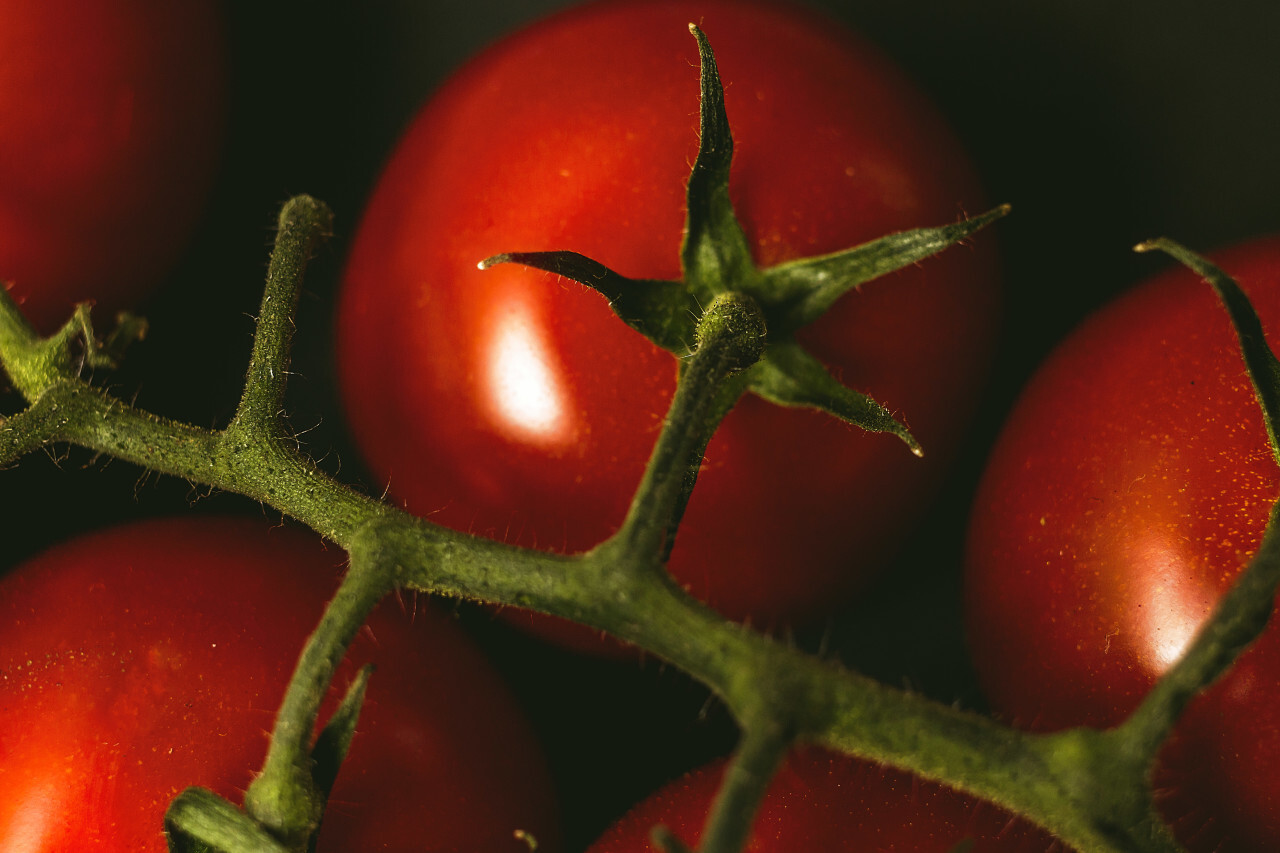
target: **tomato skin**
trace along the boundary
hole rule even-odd
[[[14,281],[13,293],[34,325],[47,333],[70,317],[73,303],[95,298],[108,310],[130,307],[173,263],[197,221],[220,153],[225,111],[225,51],[220,6],[213,0],[56,0],[40,3],[0,0],[0,125],[8,129],[0,137],[0,281]]]
[[[762,804],[746,848],[749,853],[787,853],[805,851],[911,851],[915,853],[950,853],[962,839],[974,839],[973,853],[1041,853],[1067,850],[1044,832],[991,805],[978,802],[945,787],[920,780],[907,773],[815,749],[803,749],[790,755],[771,785]],[[687,844],[696,844],[725,768],[722,761],[696,770],[647,798],[605,833],[590,849],[588,853],[643,853],[652,849],[648,834],[654,825],[665,825]]]
[[[399,145],[368,206],[347,265],[337,333],[339,376],[352,431],[375,476],[410,510],[449,526],[528,546],[571,552],[585,550],[612,534],[625,515],[673,393],[677,362],[617,320],[601,297],[570,281],[513,266],[477,270],[477,261],[503,251],[574,249],[632,278],[677,279],[687,177],[697,146],[697,51],[686,24],[699,21],[716,51],[736,146],[730,190],[759,265],[838,250],[893,231],[951,221],[978,208],[979,194],[959,147],[933,111],[874,50],[825,19],[784,4],[706,0],[699,2],[605,2],[574,9],[510,37],[466,65],[419,114]],[[726,614],[767,629],[819,618],[842,604],[892,549],[940,472],[986,363],[997,289],[992,255],[983,239],[864,288],[803,333],[803,340],[846,381],[901,413],[927,449],[918,461],[893,437],[863,434],[824,415],[743,399],[712,442],[669,565],[678,580]]]
[[[983,687],[995,708],[1016,723],[1045,731],[1080,724],[1106,726],[1122,720],[1177,657],[1259,543],[1280,483],[1256,402],[1227,316],[1208,285],[1180,268],[1160,276],[1100,311],[1064,342],[1027,386],[998,440],[975,501],[969,542],[966,596],[967,630]],[[1191,850],[1255,850],[1280,848],[1280,637],[1272,626],[1224,678],[1194,702],[1162,756],[1156,783],[1166,817]],[[1280,329],[1280,238],[1238,247],[1216,258],[1250,295],[1267,330]]]
[[[99,532],[56,547],[14,571],[0,583],[0,848],[9,851],[165,851],[162,817],[171,798],[190,785],[207,787],[237,803],[265,755],[275,713],[301,647],[334,590],[344,554],[298,532],[251,520],[191,518],[145,522]],[[415,603],[408,617],[393,601],[380,607],[354,644],[330,694],[327,715],[361,664],[377,663],[350,755],[340,771],[320,835],[319,850],[523,851],[512,829],[527,829],[552,850],[558,848],[553,802],[544,762],[532,734],[500,680],[461,632],[426,602]]]

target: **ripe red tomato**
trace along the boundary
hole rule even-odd
[[[789,853],[793,851],[901,851],[949,853],[964,839],[974,840],[973,853],[1062,851],[1067,849],[1039,829],[994,806],[976,801],[941,785],[923,781],[904,772],[814,749],[791,754],[766,793],[746,849],[751,853]],[[648,833],[656,825],[663,824],[689,845],[697,842],[725,766],[717,762],[685,776],[645,800],[605,833],[590,849],[589,853],[644,853],[651,850]]]
[[[249,520],[207,518],[145,522],[93,534],[54,548],[14,571],[0,583],[0,850],[37,853],[73,850],[165,851],[161,822],[169,801],[188,785],[204,786],[236,802],[261,764],[276,710],[301,647],[335,588],[343,554],[296,532]],[[552,850],[557,846],[553,799],[543,759],[526,722],[498,677],[459,630],[429,605],[408,603],[409,613],[393,602],[382,606],[357,639],[334,684],[333,705],[360,665],[377,662],[351,751],[337,778],[320,836],[319,850],[478,850],[519,852],[528,849],[511,834],[525,828]]]
[[[1062,345],[1028,385],[997,444],[976,499],[969,546],[966,603],[969,636],[983,685],[995,708],[1019,723],[1039,729],[1115,724],[1135,707],[1152,683],[1176,660],[1259,542],[1280,481],[1233,331],[1211,288],[1190,272],[1174,270],[1140,287],[1091,318]],[[1165,815],[1191,850],[1280,850],[1280,634],[1272,626],[1228,675],[1195,701],[1162,756],[1157,782]],[[1270,334],[1280,327],[1280,238],[1224,252],[1218,260],[1249,294]]]
[[[73,303],[94,298],[111,310],[128,307],[171,265],[192,230],[211,182],[221,144],[226,81],[221,17],[215,0],[57,0],[39,3],[0,0],[0,126],[6,129],[0,136],[0,281],[13,281],[13,292],[36,327],[48,332],[69,318]]]
[[[688,172],[697,149],[698,57],[687,23],[700,22],[717,54],[736,142],[731,185],[736,208],[760,266],[838,250],[897,230],[952,221],[979,202],[970,168],[940,118],[878,53],[830,21],[788,5],[732,0],[596,3],[562,14],[504,40],[464,67],[417,116],[378,184],[358,233],[346,272],[337,335],[339,373],[353,434],[373,471],[410,510],[443,524],[524,545],[573,553],[609,537],[624,517],[673,393],[677,360],[621,323],[598,294],[554,276],[509,265],[479,271],[477,262],[502,251],[573,249],[635,279],[677,279]],[[986,362],[997,290],[992,256],[981,237],[973,247],[951,251],[848,296],[801,337],[844,380],[901,413],[927,449],[925,461],[912,457],[895,437],[860,433],[825,415],[743,399],[711,443],[669,565],[677,580],[727,615],[769,628],[819,617],[840,606],[899,539],[936,480]]]

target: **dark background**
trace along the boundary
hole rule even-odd
[[[981,708],[965,661],[958,619],[959,559],[967,501],[1000,420],[1035,364],[1084,314],[1164,263],[1129,251],[1140,239],[1165,234],[1201,250],[1280,229],[1280,59],[1280,4],[1269,2],[1200,3],[1151,0],[978,0],[868,3],[814,3],[855,27],[894,58],[947,115],[975,159],[992,201],[1012,203],[1015,213],[998,226],[1008,286],[1007,316],[996,371],[967,453],[917,541],[880,585],[844,618],[797,642],[824,646],[879,679]],[[348,3],[290,1],[229,6],[232,89],[230,128],[222,171],[204,223],[179,267],[144,310],[153,330],[112,383],[148,408],[203,425],[222,425],[235,406],[278,205],[293,193],[307,192],[326,200],[336,211],[336,236],[313,265],[299,320],[297,372],[289,410],[313,451],[351,482],[364,481],[331,391],[330,334],[333,294],[348,244],[381,163],[417,105],[464,58],[511,29],[568,3],[548,0]],[[547,742],[562,787],[570,849],[583,847],[619,811],[660,781],[731,747],[733,730],[699,687],[652,661],[640,668],[580,660],[533,644],[479,613],[462,613],[524,697]],[[2,475],[5,566],[79,530],[130,517],[188,511],[261,512],[258,506],[71,452],[54,463],[37,454]]]

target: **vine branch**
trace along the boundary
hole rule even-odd
[[[254,341],[242,397],[226,433],[233,437],[254,429],[269,436],[275,436],[283,425],[282,417],[294,330],[294,317],[307,264],[316,249],[331,233],[332,214],[328,207],[308,196],[298,196],[288,201],[280,213],[276,243],[269,263],[265,293],[256,323]]]
[[[442,528],[354,491],[323,473],[287,437],[281,412],[294,306],[307,260],[328,227],[328,211],[304,198],[286,205],[273,257],[244,397],[232,426],[222,433],[172,421],[135,409],[79,378],[67,335],[38,340],[0,295],[0,352],[6,371],[30,377],[19,386],[32,405],[8,420],[0,434],[0,460],[7,461],[48,442],[70,442],[158,471],[253,497],[307,524],[350,552],[353,564],[337,600],[308,644],[280,712],[269,759],[246,801],[248,814],[293,850],[317,820],[324,793],[318,790],[310,747],[322,688],[372,604],[394,586],[536,609],[588,624],[656,654],[708,684],[742,723],[746,738],[731,782],[709,827],[711,850],[732,850],[745,836],[766,772],[792,737],[898,766],[978,794],[1038,820],[1078,847],[1103,851],[1163,851],[1175,849],[1144,836],[1120,837],[1097,821],[1063,779],[1103,765],[1097,755],[1062,737],[1027,734],[883,685],[724,619],[677,586],[665,571],[654,571],[678,517],[707,437],[737,393],[744,369],[760,357],[763,328],[749,301],[736,296],[716,301],[703,319],[698,347],[687,362],[669,415],[627,522],[617,536],[587,554],[562,556],[521,549]],[[185,827],[206,800],[191,791],[175,804],[169,820]],[[1088,777],[1103,790],[1119,785],[1140,788],[1145,779]],[[647,552],[642,572],[627,568],[633,546]],[[221,804],[199,820],[229,821]]]
[[[651,559],[656,567],[666,562],[683,510],[694,485],[705,447],[726,413],[746,389],[745,379],[730,384],[731,378],[757,363],[764,350],[765,326],[763,315],[753,300],[740,294],[722,294],[710,304],[697,326],[695,353],[683,364],[679,382],[665,424],[619,532],[605,545],[610,560],[630,559],[627,555]]]
[[[1212,670],[1230,664],[1224,648],[1239,648],[1258,625],[1224,639],[1206,639],[1203,664],[1199,642],[1176,671],[1195,671],[1194,684],[1163,681],[1131,723],[1106,733],[1085,729],[1049,735],[1031,734],[894,689],[725,619],[681,590],[661,567],[706,441],[760,355],[764,328],[750,301],[734,294],[716,301],[701,321],[697,347],[684,366],[673,404],[627,521],[617,535],[586,554],[564,556],[522,549],[438,527],[345,486],[321,472],[287,435],[282,412],[294,307],[306,262],[328,227],[328,211],[304,198],[285,207],[243,399],[231,427],[219,433],[139,411],[83,380],[74,344],[97,347],[81,317],[47,340],[37,337],[0,293],[0,361],[30,405],[0,424],[0,465],[52,442],[69,442],[161,472],[253,497],[307,524],[351,553],[352,565],[336,600],[305,649],[281,710],[264,772],[248,794],[244,813],[196,788],[176,799],[166,820],[194,837],[220,838],[223,850],[299,850],[320,816],[327,779],[316,767],[318,751],[342,753],[345,727],[355,724],[362,680],[331,728],[313,745],[319,701],[347,644],[376,601],[396,586],[536,609],[585,623],[645,649],[707,683],[742,724],[743,742],[705,836],[705,851],[739,850],[773,768],[792,742],[811,743],[903,768],[998,803],[1042,824],[1079,849],[1163,853],[1178,849],[1152,811],[1146,772],[1171,720]],[[1275,579],[1234,590],[1223,610],[1268,610]],[[1280,567],[1280,537],[1273,522],[1255,563]]]

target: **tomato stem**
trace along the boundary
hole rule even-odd
[[[683,365],[681,376],[659,438],[620,530],[606,545],[614,554],[653,558],[655,565],[665,560],[696,477],[707,442],[745,388],[745,381],[730,382],[730,377],[750,367],[763,353],[765,334],[763,315],[750,297],[726,294],[716,298],[699,321],[697,332],[697,350]]]
[[[699,849],[703,853],[732,853],[745,849],[755,815],[781,762],[793,741],[794,733],[773,719],[746,729],[736,754],[727,767],[724,780],[707,819]]]
[[[325,205],[308,196],[298,196],[288,201],[280,212],[275,249],[272,253],[268,269],[266,291],[256,324],[254,341],[245,384],[239,405],[227,429],[228,435],[237,436],[250,427],[269,434],[280,430],[294,327],[293,320],[306,267],[316,246],[330,235],[332,214]]]
[[[323,779],[317,779],[312,749],[321,701],[352,640],[379,601],[394,587],[393,576],[366,560],[363,550],[353,550],[351,565],[315,631],[308,638],[276,719],[265,764],[246,792],[244,805],[248,814],[282,840],[295,847],[303,847],[319,825],[324,806],[325,787],[331,784],[337,768],[323,767]],[[348,707],[348,722],[354,727],[354,715]],[[349,741],[349,733],[336,735]]]

